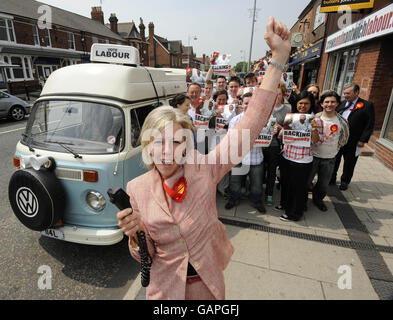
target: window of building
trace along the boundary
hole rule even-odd
[[[5,69],[7,78],[7,80],[11,81],[32,80],[33,78],[32,76],[31,61],[30,57],[26,56],[4,56],[3,59],[5,63],[10,64],[17,66],[18,67],[7,68]]]
[[[44,29],[45,35],[45,40],[46,46],[51,47],[51,43],[50,30],[46,28]]]
[[[31,74],[30,72],[31,68],[29,59],[26,57],[24,57],[24,67],[25,73],[27,78],[31,78]]]
[[[11,58],[11,62],[13,65],[17,65],[20,67],[14,67],[12,68],[13,76],[14,80],[22,80],[25,78],[23,68],[24,70],[24,65],[22,61],[22,58],[16,56],[12,56]]]
[[[343,89],[346,84],[352,83],[356,69],[356,66],[359,52],[359,48],[352,48],[342,51],[329,54],[328,66],[327,68],[324,86],[324,90],[333,90],[337,92],[340,96],[343,94]]]
[[[392,90],[390,99],[385,116],[385,118],[384,123],[381,131],[381,135],[380,137],[387,140],[390,144],[389,145],[392,149],[393,145],[393,90]]]
[[[93,36],[92,39],[92,43],[95,44],[93,43],[98,43],[98,38]]]
[[[75,41],[74,34],[71,32],[67,32],[68,46],[69,49],[75,50]]]
[[[8,19],[0,18],[0,40],[11,42],[15,42],[15,34],[14,30],[13,21],[10,19]]]
[[[39,46],[40,44],[39,38],[39,34],[37,25],[33,25],[32,27],[33,35],[34,45]]]

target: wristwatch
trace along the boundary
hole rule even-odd
[[[271,64],[276,67],[283,72],[286,72],[288,69],[289,65],[287,64],[283,65],[273,60],[270,60],[269,64]]]

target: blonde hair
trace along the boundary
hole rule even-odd
[[[154,166],[154,162],[148,147],[157,136],[157,134],[162,132],[168,124],[178,124],[184,129],[194,131],[193,125],[189,116],[185,114],[180,110],[169,106],[163,106],[157,108],[150,112],[146,118],[142,127],[140,136],[139,138],[141,143],[142,149],[142,160],[145,166],[151,170]],[[191,146],[193,150],[193,146],[189,145],[191,142],[193,145],[193,139],[186,135],[186,150],[188,150]]]
[[[278,89],[280,89],[282,93],[283,96],[285,96],[286,92],[286,85],[282,82],[281,81],[278,85]]]

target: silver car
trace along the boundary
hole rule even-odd
[[[30,113],[30,107],[28,103],[21,99],[17,97],[11,95],[0,90],[0,118],[7,117],[13,120],[18,121],[25,119],[25,115]]]

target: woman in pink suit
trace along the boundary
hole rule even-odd
[[[267,25],[265,39],[272,51],[272,60],[261,85],[254,93],[246,113],[238,123],[216,148],[206,155],[201,154],[188,145],[192,142],[191,123],[188,117],[178,110],[168,107],[161,107],[152,111],[146,119],[141,132],[143,161],[151,170],[129,182],[127,188],[132,208],[120,211],[117,215],[120,227],[129,238],[130,253],[135,259],[140,260],[138,243],[135,235],[137,230],[143,230],[146,234],[148,249],[152,259],[150,283],[146,290],[146,299],[225,299],[225,286],[223,272],[229,262],[234,250],[228,238],[224,225],[219,221],[216,206],[216,188],[219,181],[250,151],[255,140],[267,122],[272,112],[283,67],[287,60],[290,51],[289,32],[285,26],[271,17]]]

